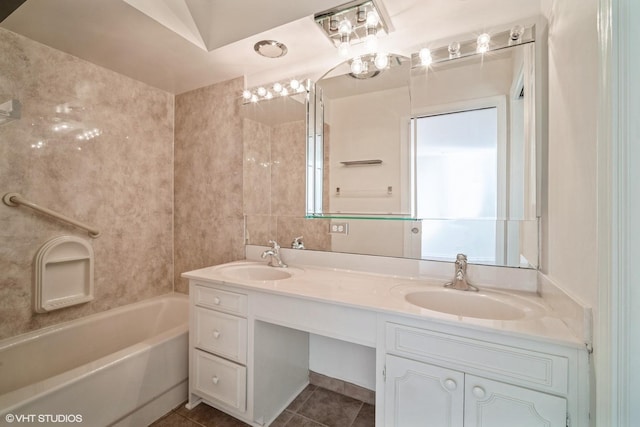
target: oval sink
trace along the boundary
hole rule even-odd
[[[293,274],[292,270],[260,264],[238,264],[225,266],[220,269],[220,273],[224,276],[234,279],[257,281],[276,281],[290,278]]]
[[[411,292],[405,295],[406,301],[412,304],[426,309],[459,316],[496,320],[515,320],[523,318],[536,309],[535,305],[517,297],[489,291],[471,292],[454,290],[442,288],[435,288],[431,290],[423,290]]]

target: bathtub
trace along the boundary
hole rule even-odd
[[[39,425],[144,426],[158,418],[187,398],[188,358],[188,299],[186,295],[172,293],[0,341],[0,425],[33,424]]]

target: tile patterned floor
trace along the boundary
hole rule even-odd
[[[289,406],[270,426],[275,427],[373,427],[375,423],[375,406],[314,385],[308,385]],[[181,405],[151,425],[153,427],[243,427],[248,425],[204,404],[200,404],[191,411]]]

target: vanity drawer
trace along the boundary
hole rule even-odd
[[[386,342],[387,352],[419,360],[435,363],[441,366],[454,366],[458,369],[514,384],[567,395],[568,389],[568,361],[566,357],[517,348],[448,334],[391,323],[386,324]]]
[[[195,347],[214,353],[231,360],[244,364],[246,363],[247,342],[247,321],[246,319],[199,307],[195,307],[194,328]]]
[[[246,367],[237,364],[196,349],[194,353],[194,358],[196,378],[194,380],[194,388],[203,397],[223,403],[228,406],[243,412],[246,411]]]
[[[243,316],[247,316],[247,295],[222,290],[215,288],[205,287],[197,284],[193,287],[194,295],[194,300],[196,305]]]

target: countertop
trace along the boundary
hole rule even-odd
[[[267,265],[263,263],[248,261],[238,261],[183,273],[182,277],[190,279],[227,285],[250,290],[340,305],[392,315],[406,316],[427,321],[523,338],[535,339],[545,342],[579,348],[584,348],[585,344],[573,334],[558,314],[553,311],[539,295],[529,292],[496,290],[482,287],[481,292],[512,298],[530,308],[530,312],[523,318],[515,320],[497,320],[466,317],[426,309],[405,301],[405,294],[415,291],[432,289],[443,286],[442,280],[396,276],[305,265],[291,265],[284,270],[293,276],[280,280],[252,280],[236,277],[229,277],[225,272],[230,266],[257,265]]]

